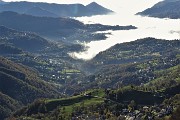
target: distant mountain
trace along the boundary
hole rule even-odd
[[[35,16],[39,16],[54,17],[74,17],[87,16],[98,15],[111,13],[114,12],[110,10],[105,8],[98,4],[94,2],[86,6],[85,6],[81,4],[51,4],[47,3],[29,2],[11,2],[7,4],[1,6],[0,11],[10,11],[17,12],[21,14],[27,14]],[[42,13],[44,14],[39,14]]]
[[[5,58],[1,57],[0,58],[0,97],[0,101],[8,100],[4,102],[0,102],[0,111],[7,111],[9,112],[2,114],[6,117],[20,105],[26,105],[31,102],[38,98],[54,98],[60,95],[57,94],[59,94],[56,87],[47,83],[43,81],[38,77],[37,72],[23,65],[17,64]],[[10,104],[10,106],[8,105],[5,104]],[[0,113],[1,115],[2,113],[0,112]]]
[[[110,10],[103,7],[95,2],[91,2],[93,3],[88,4],[86,7],[95,13],[99,14],[103,14],[112,13],[114,12]]]
[[[71,42],[77,40],[87,41],[90,40],[97,40],[101,39],[102,40],[106,38],[104,34],[102,33],[95,33],[96,31],[115,30],[124,30],[135,29],[137,28],[131,25],[129,26],[111,26],[107,25],[95,24],[86,25],[79,21],[74,19],[68,18],[60,18],[44,17],[40,17],[22,14],[20,14],[13,12],[7,11],[5,12],[0,13],[0,25],[2,25],[21,31],[27,31],[36,33],[41,36],[47,38],[51,40],[63,40],[66,42]],[[81,35],[84,34],[84,36]]]
[[[51,46],[51,45],[48,41],[43,38],[42,38],[37,35],[33,34],[29,32],[20,32],[13,29],[8,28],[4,26],[0,26],[0,38],[1,42],[0,40],[1,47],[0,49],[4,51],[1,51],[0,53],[7,51],[5,52],[9,53],[7,52],[13,53],[18,52],[22,52],[23,49],[25,52],[26,51],[32,52],[36,52],[46,49],[46,48]],[[20,49],[19,49],[16,48],[20,48]],[[14,52],[12,51],[15,50]],[[22,49],[22,50],[19,50],[21,49]]]
[[[24,14],[32,15],[33,16],[37,16],[44,17],[42,16],[55,17],[59,17],[57,15],[53,13],[39,7],[34,7],[30,9],[25,12]]]
[[[180,0],[165,0],[156,4],[151,8],[149,8],[145,10],[142,12],[137,13],[137,14],[142,15],[153,17],[163,18],[167,18],[176,19],[180,18]]]
[[[21,31],[27,31],[36,33],[44,37],[48,37],[50,39],[62,39],[62,37],[66,37],[70,35],[72,35],[80,29],[85,29],[85,28],[84,24],[76,20],[67,18],[59,18],[41,17],[37,17],[29,15],[21,14],[23,15],[13,12],[2,12],[4,13],[0,13],[0,25],[2,25]]]

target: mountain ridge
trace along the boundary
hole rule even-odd
[[[137,13],[137,15],[147,16],[154,17],[163,18],[178,19],[180,18],[180,0],[166,0],[162,1],[156,4],[152,7],[145,10],[141,12]]]
[[[107,38],[105,33],[94,33],[98,31],[115,30],[124,30],[137,29],[136,27],[131,25],[127,26],[120,26],[118,25],[114,26],[98,24],[85,24],[77,20],[70,18],[66,18],[58,17],[60,18],[46,17],[40,17],[29,15],[23,14],[19,14],[15,12],[9,11],[4,12],[0,13],[0,24],[5,26],[11,28],[21,31],[26,31],[35,33],[45,38],[50,40],[59,41],[61,40],[65,42],[75,42],[76,40],[85,41],[99,40],[103,40]],[[86,34],[83,37],[82,34]]]
[[[52,3],[34,2],[29,2],[23,1],[25,2],[12,2],[2,5],[0,9],[1,13],[3,11],[12,11],[17,12],[21,14],[25,14],[24,13],[36,16],[40,14],[36,14],[39,12],[42,12],[42,10],[38,10],[38,8],[36,12],[37,12],[37,13],[29,11],[30,12],[26,12],[34,7],[38,7],[44,9],[44,15],[40,15],[40,16],[53,17],[77,17],[88,16],[99,15],[106,14],[114,12],[110,10],[106,8],[105,8],[100,5],[96,3],[89,4],[92,6],[85,6],[81,4],[58,4]],[[93,10],[92,8],[93,6]],[[47,12],[48,10],[48,14]],[[98,10],[95,10],[96,9]],[[50,13],[52,14],[49,14]]]
[[[5,45],[5,44],[7,45],[3,47],[8,50],[7,47],[13,46],[17,48],[19,48],[25,51],[32,52],[37,52],[45,49],[50,46],[52,45],[45,39],[35,34],[28,32],[21,32],[11,28],[8,28],[4,26],[0,26],[0,33],[1,31],[0,38],[1,39],[0,43]],[[37,44],[34,44],[35,43]]]
[[[113,13],[113,11],[111,10],[109,10],[101,6],[95,2],[93,2],[85,6],[87,7],[87,8],[92,10],[94,12],[100,14]]]
[[[141,62],[147,60],[149,60],[153,58],[157,58],[163,56],[171,56],[171,55],[179,53],[180,40],[173,40],[175,41],[167,40],[157,39],[149,37],[150,38],[139,39],[135,41],[119,44],[117,44],[106,50],[98,54],[92,59],[88,61],[87,62],[87,63],[83,68],[91,70],[95,72],[97,68],[98,69],[102,67],[101,66],[112,64],[119,64],[134,63]],[[173,52],[169,52],[172,50],[173,50]],[[174,48],[171,47],[174,46]],[[178,49],[173,49],[176,48]]]
[[[34,16],[38,16],[43,17],[44,16],[53,17],[57,17],[59,16],[55,14],[42,8],[38,7],[34,7],[32,8],[27,10],[24,14],[26,14]]]

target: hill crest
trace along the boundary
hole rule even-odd
[[[25,1],[21,2],[13,2],[7,3],[1,6],[0,10],[1,12],[6,11],[13,11],[22,14],[29,14],[34,16],[38,16],[36,15],[42,16],[36,13],[42,13],[43,12],[45,17],[74,17],[91,16],[96,15],[107,14],[112,11],[94,2],[90,3],[89,5],[85,6],[82,4],[58,4],[52,3],[34,2],[28,2]],[[36,9],[36,12],[32,11],[31,9],[35,8],[33,7],[38,7],[42,9]],[[43,8],[43,11],[42,10]],[[26,12],[27,11],[29,12]]]

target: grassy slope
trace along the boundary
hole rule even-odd
[[[85,107],[92,105],[100,104],[104,102],[104,97],[103,99],[104,94],[103,90],[91,90],[86,92],[87,93],[92,92],[92,94],[96,96],[100,95],[99,97],[87,96],[83,95],[86,93],[84,93],[80,95],[74,96],[67,98],[58,99],[40,100],[35,102],[21,110],[16,112],[15,115],[16,116],[20,116],[18,115],[25,116],[31,116],[32,118],[32,114],[38,114],[39,112],[44,114],[51,115],[52,111],[63,110],[64,112],[64,114],[69,114],[69,115],[73,113],[75,109],[76,108],[81,106],[82,108],[82,104]]]

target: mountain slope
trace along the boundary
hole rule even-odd
[[[1,6],[0,11],[10,11],[17,12],[21,14],[29,14],[35,16],[42,16],[42,14],[38,14],[40,13],[44,13],[43,14],[43,16],[50,17],[72,17],[89,16],[103,14],[108,14],[106,13],[113,12],[109,10],[96,3],[93,3],[87,6],[85,6],[81,4],[51,4],[47,3],[33,2],[11,2],[7,4]],[[36,7],[36,12],[33,10],[31,10],[35,8],[33,7]],[[42,9],[37,9],[37,8],[41,8]],[[42,10],[43,8],[43,11]]]
[[[96,14],[103,14],[112,13],[114,12],[101,6],[95,2],[91,2],[93,3],[88,4],[86,7],[91,10]]]
[[[54,18],[40,17],[36,17],[28,15],[24,15],[18,14],[14,12],[2,12],[4,13],[0,13],[0,24],[20,31],[25,31],[34,32],[42,36],[47,37],[52,40],[54,38],[60,39],[63,37],[65,37],[71,34],[73,34],[78,30],[76,29],[80,29],[84,28],[84,24],[76,20],[71,19],[67,18]]]
[[[39,7],[34,7],[30,9],[25,12],[24,14],[26,14],[34,16],[45,17],[45,16],[52,17],[57,17],[57,15],[53,13]]]
[[[178,58],[179,57],[166,57],[164,58],[148,60],[144,62],[136,63],[132,63],[116,65],[108,65],[103,67],[98,71],[92,75],[89,76],[85,78],[88,82],[89,81],[88,85],[86,84],[82,85],[88,88],[98,87],[105,88],[116,88],[128,85],[135,85],[140,86],[138,85],[146,84],[146,87],[158,90],[166,89],[166,88],[175,86],[179,84],[180,83],[179,79],[180,77],[178,73],[180,69],[180,65],[179,67],[180,62]]]
[[[167,0],[160,2],[155,5],[151,8],[149,8],[147,9],[142,12],[137,13],[137,14],[142,15],[153,17],[164,18],[169,18],[176,19],[180,18],[180,0]]]
[[[92,60],[88,61],[88,62],[92,68],[94,65],[96,68],[104,65],[115,64],[121,64],[130,63],[141,62],[147,60],[164,57],[169,56],[173,56],[178,54],[180,49],[180,40],[173,40],[167,41],[169,40],[164,40],[152,38],[143,38],[145,39],[141,39],[131,42],[124,43],[120,44],[117,44],[114,46],[110,48],[105,51],[101,52],[95,56]]]
[[[0,44],[0,54],[20,54],[24,52],[22,50],[11,45],[5,44]]]
[[[55,86],[47,83],[43,81],[38,77],[37,72],[32,70],[26,66],[20,65],[6,59],[2,57],[0,57],[0,91],[2,98],[1,96],[0,101],[9,100],[9,103],[8,101],[4,102],[0,102],[0,106],[2,111],[10,111],[6,113],[1,113],[4,114],[2,115],[6,117],[11,114],[10,113],[16,109],[18,109],[16,107],[20,105],[25,105],[32,102],[36,99],[41,98],[55,98],[59,96],[60,96]],[[7,106],[4,105],[7,104]]]
[[[134,114],[135,110],[134,109],[138,110],[139,119],[143,119],[144,116],[146,116],[146,112],[147,111],[143,110],[146,105],[149,107],[152,114],[157,109],[156,114],[149,115],[159,118],[161,113],[161,109],[165,109],[169,106],[161,103],[166,99],[170,99],[176,95],[178,95],[180,90],[179,85],[180,81],[179,80],[179,66],[180,62],[179,58],[180,54],[180,50],[179,46],[180,42],[179,40],[170,41],[151,38],[146,38],[135,41],[116,45],[104,52],[100,53],[107,62],[103,65],[101,61],[97,61],[98,68],[100,66],[101,70],[97,71],[95,74],[85,78],[86,82],[84,84],[83,82],[78,85],[73,87],[81,87],[84,89],[94,89],[92,90],[86,90],[84,93],[80,94],[77,93],[76,96],[60,99],[46,99],[38,100],[28,106],[23,108],[12,115],[18,119],[27,119],[25,118],[34,119],[69,119],[80,116],[85,118],[92,117],[91,119],[96,119],[96,116],[108,119],[116,119],[120,115],[125,116]],[[111,58],[118,61],[115,64],[107,61]],[[163,117],[166,115],[171,115],[172,111],[171,109],[170,113],[163,113]],[[128,109],[128,113],[124,113],[122,109]],[[96,60],[100,59],[102,57],[97,57]],[[176,108],[177,104],[172,107]],[[120,58],[124,58],[124,61],[120,59]],[[113,55],[117,58],[112,58]],[[113,90],[108,89],[113,87]],[[133,63],[135,59],[136,63]],[[126,52],[129,51],[134,51],[132,52]],[[102,66],[98,65],[101,64]]]
[[[0,119],[2,120],[8,116],[13,112],[17,110],[21,105],[15,100],[4,94],[0,92]]]
[[[13,50],[16,50],[18,53],[18,51],[20,52],[21,51],[17,49],[19,48],[25,51],[34,52],[36,52],[46,49],[46,48],[51,46],[51,45],[48,41],[43,38],[42,38],[37,35],[27,32],[20,32],[16,30],[8,28],[4,26],[0,26],[0,40],[1,40],[0,42],[2,47],[0,49],[4,50],[0,52],[4,52],[7,50],[7,52],[9,52],[13,53],[12,49]],[[14,45],[14,49],[13,47]]]
[[[155,92],[143,90],[138,90],[137,88],[133,88],[129,86],[115,90],[97,89],[89,90],[79,95],[73,96],[68,98],[43,100],[36,101],[27,107],[22,108],[24,109],[19,110],[13,114],[14,118],[23,119],[27,118],[32,119],[73,119],[77,118],[92,119],[96,119],[100,118],[105,119],[111,119],[115,120],[121,117],[121,120],[125,120],[126,117],[132,116],[142,120],[144,117],[148,116],[158,119],[171,115],[174,109],[169,109],[169,112],[165,111],[162,115],[161,109],[165,109],[175,107],[173,108],[178,108],[179,92],[178,86],[174,87],[170,87],[163,92]],[[178,90],[175,95],[172,94],[166,95],[174,88]],[[170,102],[171,106],[162,103],[168,100]],[[150,113],[147,116],[147,112]]]
[[[1,91],[7,91],[11,90],[11,91],[21,95],[21,93],[17,93],[16,91],[18,91],[15,89],[23,89],[32,87],[32,88],[28,90],[35,90],[41,96],[40,94],[42,93],[42,96],[51,97],[49,96],[58,95],[55,93],[59,93],[56,91],[56,87],[52,88],[54,87],[50,85],[45,82],[44,82],[38,77],[37,72],[32,70],[26,66],[25,66],[18,64],[17,64],[2,57],[0,57],[0,62],[1,70],[0,68],[1,75]],[[27,99],[23,99],[19,98],[16,99],[21,99],[21,101],[25,101],[22,103],[27,103],[27,101],[32,101],[33,98],[29,98],[28,100],[28,97],[30,97],[31,96],[26,96],[27,98]],[[19,87],[14,87],[16,86],[17,85],[25,85],[26,87],[19,88]],[[17,83],[15,84],[5,84],[9,82],[7,81]],[[9,86],[7,85],[11,85],[15,88],[4,87],[7,86]],[[8,93],[14,95],[14,97],[18,97],[14,94],[10,93]],[[2,79],[3,78],[9,78],[7,79]],[[48,95],[47,93],[52,93]],[[39,95],[33,94],[35,95],[31,94],[37,96]],[[23,94],[26,95],[25,93]],[[2,77],[3,76],[5,77]],[[13,90],[14,89],[14,92]]]
[[[0,13],[0,25],[2,25],[21,31],[25,31],[34,32],[42,36],[51,40],[64,40],[64,42],[74,42],[77,40],[93,40],[102,39],[106,38],[105,34],[100,33],[102,34],[94,33],[99,30],[103,31],[110,30],[124,30],[135,29],[137,28],[131,25],[129,26],[113,26],[97,24],[92,24],[86,25],[81,22],[80,21],[69,18],[58,18],[44,17],[40,17],[22,14],[20,14],[13,12],[11,12],[7,11],[9,12],[4,12]],[[83,37],[82,35],[83,33]]]

